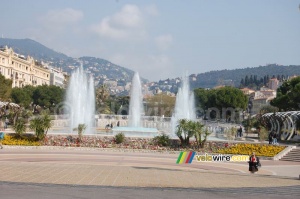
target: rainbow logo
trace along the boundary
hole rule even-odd
[[[176,164],[183,164],[183,163],[187,164],[191,164],[196,153],[197,152],[193,152],[192,151],[188,152],[180,152],[179,156],[177,160]]]

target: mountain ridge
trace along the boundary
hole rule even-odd
[[[78,58],[73,58],[64,54],[51,49],[40,43],[31,39],[18,39],[0,38],[0,46],[6,45],[13,48],[16,53],[25,55],[29,55],[41,61],[48,63],[53,66],[60,68],[69,73],[70,73],[82,63],[84,68],[93,74],[97,82],[98,80],[100,85],[106,81],[117,81],[118,86],[123,86],[130,82],[134,74],[134,71],[124,67],[114,64],[107,60],[100,58],[89,56],[82,56]],[[219,85],[230,85],[238,87],[242,78],[246,76],[255,75],[259,78],[263,77],[265,75],[269,75],[270,77],[280,75],[289,76],[296,75],[300,75],[300,65],[289,65],[287,66],[275,64],[270,64],[265,66],[264,66],[217,70],[194,74],[190,74],[190,82],[191,88],[212,88]],[[169,91],[176,93],[180,85],[180,81],[174,81],[180,79],[179,77],[151,82],[153,83],[149,86],[150,90],[155,90],[159,89],[163,91]],[[148,80],[141,78],[144,83],[148,82]]]

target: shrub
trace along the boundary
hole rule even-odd
[[[161,146],[169,146],[170,144],[170,137],[168,135],[164,134],[160,135],[159,135],[153,138],[153,143],[154,143]]]
[[[262,143],[263,142],[268,138],[268,132],[266,128],[262,127],[259,129],[259,139]]]
[[[125,135],[123,133],[119,133],[115,135],[115,142],[118,144],[122,143],[122,141],[123,143],[125,139]]]

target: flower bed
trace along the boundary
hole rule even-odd
[[[44,140],[39,142],[35,141],[34,135],[29,136],[27,135],[20,138],[15,138],[14,135],[5,135],[3,142],[4,145],[13,145],[36,146],[50,146],[73,147],[80,147],[103,148],[128,149],[139,149],[161,151],[195,151],[199,153],[212,153],[231,154],[250,155],[253,151],[259,156],[263,156],[270,157],[274,156],[283,150],[286,146],[281,146],[267,145],[257,144],[237,143],[229,144],[225,142],[213,142],[215,141],[206,142],[204,148],[198,148],[195,142],[191,141],[189,148],[181,148],[179,140],[171,140],[170,146],[162,146],[157,144],[153,139],[149,138],[132,138],[126,137],[123,143],[117,144],[114,137],[110,136],[83,136],[81,142],[77,135],[50,135],[46,136]]]
[[[249,155],[253,152],[255,152],[257,156],[261,156],[272,157],[276,155],[284,149],[285,149],[285,146],[280,146],[261,144],[252,144],[244,143],[240,143],[238,144],[234,144],[226,148],[224,148],[217,150],[218,153],[225,154],[234,154]]]
[[[40,142],[36,141],[34,137],[24,137],[16,138],[15,136],[11,135],[5,135],[3,140],[2,143],[4,145],[10,145],[27,146],[40,146],[41,144]]]

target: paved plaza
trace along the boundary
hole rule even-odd
[[[141,198],[145,194],[157,194],[158,199],[160,194],[165,198],[172,197],[179,198],[180,194],[187,193],[192,199],[201,193],[212,198],[229,198],[236,194],[242,194],[241,198],[248,198],[246,194],[257,194],[272,198],[297,198],[300,194],[300,163],[279,161],[262,161],[262,167],[257,174],[249,174],[247,163],[228,163],[200,162],[194,161],[190,164],[175,164],[179,154],[130,151],[121,151],[77,148],[41,147],[7,147],[0,151],[0,163],[1,167],[0,184],[0,190],[7,190],[2,198],[17,198],[18,194],[23,193],[21,198],[43,197],[47,198],[59,193],[62,198],[71,198],[75,194],[80,198],[100,198],[98,194],[108,197],[115,198],[116,194],[125,198]]]

